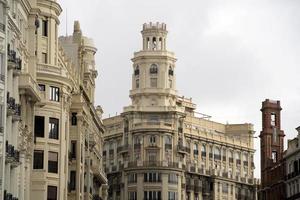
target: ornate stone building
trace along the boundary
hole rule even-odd
[[[0,198],[4,197],[3,196],[4,175],[5,163],[5,133],[4,135],[5,129],[5,124],[6,116],[5,118],[6,113],[5,108],[6,108],[5,103],[5,75],[7,74],[6,70],[7,68],[7,64],[6,41],[7,36],[6,32],[7,22],[6,24],[7,18],[6,19],[7,6],[7,2],[5,1],[0,1]]]
[[[130,95],[132,104],[124,108],[122,114],[103,120],[106,130],[104,138],[105,142],[103,154],[104,164],[108,178],[109,188],[108,193],[109,199],[135,200],[148,199],[190,200],[211,199],[256,199],[253,156],[255,151],[253,147],[253,136],[254,132],[252,124],[223,124],[210,120],[209,116],[197,113],[195,104],[189,99],[178,96],[176,89],[176,59],[174,53],[167,51],[166,45],[167,33],[166,24],[143,24],[142,37],[143,50],[134,53],[133,61],[132,88]]]
[[[300,127],[297,127],[296,129],[298,133],[297,137],[291,140],[288,140],[288,147],[283,156],[283,157],[285,164],[285,173],[286,175],[285,179],[286,197],[287,200],[293,200],[300,199],[300,147]]]
[[[1,198],[7,200],[23,200],[90,199],[105,199],[107,178],[103,172],[101,157],[104,127],[101,118],[102,111],[101,107],[94,108],[94,100],[95,80],[97,73],[95,68],[94,57],[96,50],[91,40],[76,33],[81,30],[75,29],[71,46],[64,42],[67,38],[58,39],[59,16],[63,10],[55,0],[16,0],[2,1],[0,3],[0,14],[4,15],[5,20],[0,19],[0,42],[5,45],[4,51],[0,47],[1,67],[0,96],[3,92],[7,103],[3,110],[5,116],[0,118],[4,125],[4,130],[0,128],[2,149],[0,156],[3,161],[1,167]],[[8,11],[3,13],[2,4]],[[4,81],[6,86],[1,87]]]

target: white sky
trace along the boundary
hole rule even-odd
[[[58,0],[64,11],[61,16],[60,34],[66,35],[66,24],[68,28],[68,35],[72,34],[74,20],[80,21],[83,34],[94,39],[98,51],[96,56],[97,68],[98,72],[96,102],[102,106],[106,116],[112,116],[121,112],[123,107],[129,104],[129,90],[131,86],[131,75],[133,71],[130,60],[133,56],[133,52],[141,49],[142,41],[140,32],[144,22],[163,22],[167,24],[168,34],[167,46],[168,50],[175,52],[178,59],[175,71],[177,75],[177,87],[179,94],[188,97],[192,97],[197,106],[197,111],[211,115],[213,120],[225,123],[254,123],[257,137],[261,129],[261,102],[266,98],[281,100],[282,108],[282,128],[285,132],[287,140],[297,136],[295,128],[300,125],[300,83],[299,79],[300,69],[300,1],[294,0],[204,0],[192,0],[188,1],[176,0],[154,0],[150,1],[140,0]],[[254,175],[260,178],[260,164],[259,139],[255,139],[255,147],[257,151],[255,157],[256,170]],[[66,8],[68,15],[66,23]]]

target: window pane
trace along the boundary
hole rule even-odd
[[[54,152],[48,152],[48,172],[53,173],[58,173],[58,153]]]
[[[58,139],[59,137],[58,138],[59,132],[58,133],[59,128],[59,120],[55,118],[49,118],[49,138],[54,139]]]
[[[47,200],[57,200],[57,187],[55,186],[48,186],[47,195]]]
[[[35,116],[34,133],[35,137],[44,137],[44,117],[40,116]]]
[[[33,165],[33,169],[43,169],[44,156],[44,152],[40,150],[34,150]]]

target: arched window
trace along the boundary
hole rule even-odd
[[[202,157],[206,157],[206,148],[205,144],[202,144],[201,149],[201,153]]]
[[[219,147],[215,147],[214,150],[214,158],[217,160],[221,160],[221,155],[220,148]]]
[[[158,68],[156,64],[152,64],[150,67],[150,74],[157,74],[158,72]]]
[[[135,67],[134,74],[136,76],[140,75],[139,74],[139,67],[138,65]]]
[[[171,76],[173,76],[174,72],[172,66],[169,66],[169,69],[168,74]]]
[[[241,164],[241,156],[240,152],[236,152],[235,154],[236,162],[237,164]]]
[[[232,150],[229,150],[228,154],[229,162],[233,163],[231,162],[233,162],[233,154]]]
[[[198,155],[198,144],[195,143],[194,146],[194,155]]]

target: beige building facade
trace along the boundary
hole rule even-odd
[[[300,199],[300,146],[299,148],[300,141],[300,126],[296,128],[296,129],[298,133],[297,137],[291,140],[288,140],[288,147],[284,154],[283,158],[285,163],[285,169],[286,179],[285,177],[286,196],[288,200]]]
[[[58,38],[59,16],[63,10],[56,0],[5,0],[0,2],[0,15],[5,17],[0,19],[0,41],[2,45],[0,49],[1,80],[0,87],[1,104],[0,143],[2,148],[0,153],[1,173],[0,198],[7,200],[17,200],[96,199],[106,199],[107,180],[102,168],[102,160],[101,156],[103,141],[104,126],[101,119],[102,109],[94,106],[95,79],[97,75],[94,57],[96,50],[91,39],[82,36],[79,22],[75,22],[74,36]]]
[[[129,95],[133,103],[125,108],[120,115],[104,119],[105,131],[103,158],[109,186],[108,199],[134,200],[149,199],[177,200],[228,199],[256,199],[253,156],[255,151],[253,147],[253,136],[254,132],[252,124],[223,124],[210,120],[210,116],[202,114],[196,112],[196,105],[189,99],[179,96],[176,89],[176,59],[174,53],[168,51],[166,46],[167,42],[167,33],[166,24],[156,23],[143,24],[142,37],[142,50],[134,53],[133,61],[132,88]]]

